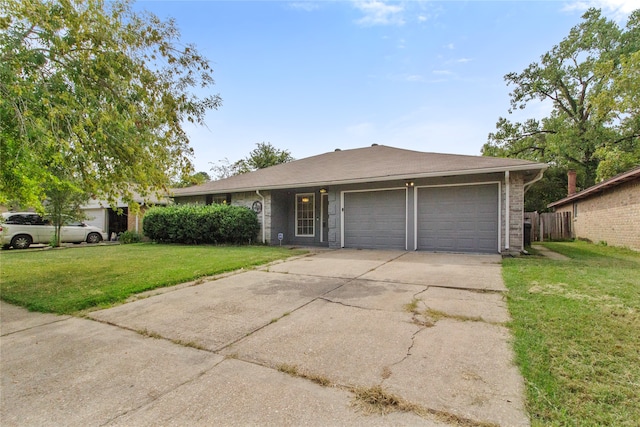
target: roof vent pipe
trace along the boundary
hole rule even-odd
[[[337,148],[333,151],[337,152],[342,151],[340,148]]]
[[[568,173],[568,196],[570,196],[576,193],[577,192],[576,181],[576,171],[574,170],[569,170]]]
[[[371,146],[374,147],[379,145],[377,143],[373,143]]]

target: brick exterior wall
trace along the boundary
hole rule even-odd
[[[510,173],[509,222],[509,248],[508,252],[513,253],[520,253],[524,248],[523,238],[524,228],[524,180],[521,174]],[[504,235],[504,224],[505,220],[504,216],[502,220],[503,233]],[[503,250],[505,249],[503,245]]]
[[[146,210],[146,206],[141,206],[138,215],[132,214],[130,210],[128,211],[127,220],[127,230],[129,231],[136,232],[142,234],[143,230],[142,225],[142,219]]]
[[[577,205],[577,215],[574,219],[574,233],[576,238],[589,240],[595,243],[605,242],[609,245],[626,247],[640,251],[640,180],[636,179],[602,191],[583,199],[575,201]],[[556,212],[573,212],[573,203],[556,208]]]

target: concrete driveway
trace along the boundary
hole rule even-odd
[[[492,424],[506,426],[529,425],[523,403],[523,382],[512,360],[509,333],[504,324],[508,319],[499,256],[341,250],[321,252],[249,271],[227,275],[202,283],[192,283],[147,293],[124,305],[91,313],[88,319],[30,313],[3,303],[1,307],[2,425],[11,425],[417,425],[436,426]],[[354,396],[397,397],[401,405],[367,405]]]

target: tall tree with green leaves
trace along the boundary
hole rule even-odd
[[[211,169],[215,176],[219,179],[227,178],[231,176],[246,173],[276,165],[293,161],[294,159],[289,151],[285,149],[283,150],[275,148],[271,143],[267,142],[257,143],[255,149],[251,151],[249,155],[245,158],[232,163],[227,159],[219,161],[218,165],[214,165]]]
[[[571,29],[567,37],[520,73],[510,73],[505,76],[506,83],[512,86],[510,113],[517,109],[524,109],[535,101],[552,103],[551,115],[540,120],[530,119],[520,123],[514,123],[505,118],[498,119],[496,132],[490,134],[482,150],[484,155],[521,158],[549,163],[551,167],[578,170],[579,186],[584,187],[628,169],[630,165],[640,162],[640,120],[638,104],[638,52],[640,48],[640,10],[631,13],[625,28],[602,16],[600,10],[590,9],[583,15],[581,23]]]
[[[213,82],[211,64],[191,45],[182,44],[174,20],[163,21],[153,14],[133,11],[131,1],[124,0],[0,0],[0,11],[0,203],[12,200],[28,206],[40,207],[48,195],[46,183],[65,180],[86,194],[113,202],[119,197],[133,204],[133,194],[149,195],[168,187],[171,177],[192,174],[192,149],[183,128],[184,122],[203,123],[206,111],[221,106],[221,97],[209,92]],[[56,176],[57,170],[64,170],[66,178]]]
[[[54,180],[48,182],[43,186],[47,196],[44,206],[44,210],[47,217],[55,227],[54,237],[50,243],[54,246],[59,247],[61,243],[61,227],[69,222],[78,221],[85,219],[85,214],[81,207],[86,202],[88,198],[86,194],[78,184],[73,181],[63,170],[59,170]]]

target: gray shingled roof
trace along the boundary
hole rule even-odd
[[[545,169],[547,165],[524,160],[503,158],[419,152],[379,145],[369,147],[331,152],[306,158],[217,181],[213,181],[195,186],[173,190],[173,196],[183,196],[261,190],[322,186],[366,182],[377,182],[398,179],[414,179],[422,177],[433,177],[511,171],[531,171],[536,173],[540,170]]]

